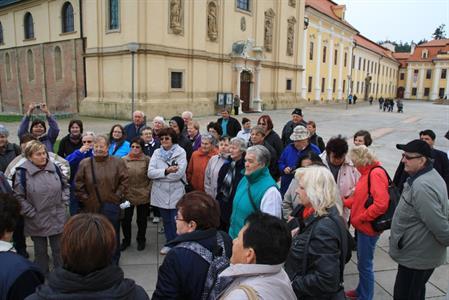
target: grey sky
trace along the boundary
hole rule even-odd
[[[445,28],[447,38],[449,35],[449,0],[334,0],[337,4],[346,4],[346,20],[361,32],[365,36],[376,42],[382,40],[387,40],[409,42],[413,40],[416,42],[424,38],[430,41],[433,31],[441,24],[446,24]]]

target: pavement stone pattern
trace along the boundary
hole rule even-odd
[[[301,105],[305,120],[314,120],[317,124],[317,133],[326,140],[338,134],[348,137],[351,143],[352,136],[357,130],[364,129],[370,131],[373,137],[373,143],[372,147],[380,160],[392,177],[401,157],[401,152],[394,147],[398,143],[405,143],[418,137],[419,131],[426,129],[433,129],[437,135],[435,148],[445,151],[449,151],[449,141],[443,137],[449,127],[449,106],[433,104],[429,102],[404,101],[404,114],[383,112],[379,111],[377,102],[371,106],[362,102],[347,107],[343,104],[323,105]],[[151,297],[156,284],[158,266],[163,262],[163,257],[158,254],[164,242],[164,235],[156,233],[161,225],[152,224],[150,220],[147,232],[147,246],[145,250],[140,252],[136,251],[137,243],[133,240],[130,248],[122,253],[120,264],[124,271],[126,277],[133,279],[146,290]],[[382,300],[392,299],[393,288],[396,274],[397,264],[388,256],[388,245],[389,231],[383,233],[377,244],[374,261],[375,277],[376,282],[374,299]],[[429,281],[426,295],[426,299],[444,299],[449,300],[447,294],[449,282],[449,258],[446,264],[436,269]],[[290,119],[291,110],[278,110],[261,113],[242,114],[236,117],[240,120],[244,116],[252,120],[252,126],[256,125],[258,117],[262,114],[270,115],[275,125],[275,131],[281,134],[283,125]],[[92,130],[97,133],[108,133],[112,125],[118,123],[124,124],[127,122],[116,120],[87,118],[81,117],[84,123],[85,130]],[[354,289],[358,283],[357,262],[356,254],[354,251],[352,261],[347,264],[345,270],[345,289]],[[216,120],[217,116],[194,118],[200,122],[201,132],[205,131],[208,122]],[[18,123],[9,123],[5,124],[10,130],[10,141],[17,142],[16,135]],[[67,127],[69,120],[60,120],[59,124],[61,129],[60,138],[67,134]],[[28,249],[33,259],[32,242],[28,241]],[[133,234],[135,235],[137,227],[134,223]],[[150,121],[157,113],[148,117]]]

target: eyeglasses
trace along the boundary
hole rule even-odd
[[[141,149],[141,146],[133,145],[130,147],[133,149]]]
[[[89,144],[93,143],[93,141],[87,140],[86,141],[82,141],[83,144],[87,144],[85,143]]]
[[[264,126],[268,124],[265,123],[258,123],[259,126]]]
[[[124,132],[120,131],[115,131],[114,129],[113,133],[118,133],[122,134]]]
[[[423,157],[422,155],[418,156],[410,156],[406,154],[402,154],[402,158],[407,160],[411,160]]]
[[[167,140],[167,141],[171,140],[171,137],[165,136],[161,137],[160,138],[161,141]]]

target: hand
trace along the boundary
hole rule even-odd
[[[90,150],[91,147],[87,144],[84,145],[79,149],[81,153],[85,153]]]
[[[292,237],[293,237],[298,234],[299,230],[299,226],[298,228],[293,229],[291,232]]]
[[[45,103],[41,103],[40,105],[42,113],[43,111],[47,116],[51,114],[50,113],[46,104]]]
[[[27,110],[26,115],[29,116],[30,116],[35,107],[35,103],[30,103]]]
[[[167,174],[174,173],[176,173],[178,170],[178,166],[171,166],[167,168],[166,171]]]
[[[294,217],[290,215],[287,217],[287,223],[291,221],[293,218],[294,220]]]
[[[284,170],[285,175],[286,174],[290,174],[291,172],[291,168],[290,167],[286,167]]]

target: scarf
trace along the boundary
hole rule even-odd
[[[167,150],[166,150],[162,147],[161,146],[159,154],[162,159],[167,162],[170,161],[173,155],[177,148],[177,144],[173,144],[171,148]]]
[[[232,184],[234,180],[235,175],[235,171],[236,161],[233,160],[230,164],[229,168],[223,180],[221,190],[224,196],[226,202],[229,201],[229,197],[232,193],[233,186]]]

